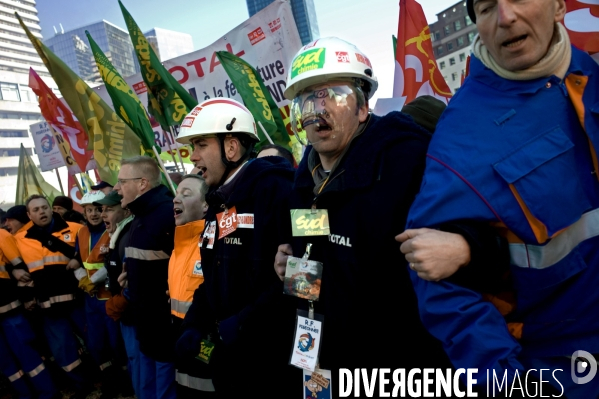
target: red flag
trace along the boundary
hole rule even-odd
[[[43,81],[32,68],[30,68],[29,81],[29,86],[39,97],[39,105],[43,116],[56,132],[60,133],[65,140],[69,143],[71,150],[71,154],[82,172],[95,167],[94,161],[90,164],[93,154],[93,150],[87,150],[88,146],[88,138],[83,128],[73,115],[69,108],[61,101],[56,96],[48,86]]]
[[[73,209],[83,214],[83,209],[80,204],[83,196],[80,190],[80,187],[77,181],[75,176],[68,174],[68,195],[73,201]]]
[[[395,77],[393,97],[405,97],[406,104],[421,95],[431,95],[447,103],[452,94],[438,67],[434,56],[429,27],[420,4],[414,0],[400,0],[400,9],[397,39]]]
[[[571,42],[576,47],[591,54],[599,52],[599,2],[595,1],[592,2],[587,0],[568,0],[566,3],[567,11],[563,23],[568,31]]]
[[[465,73],[462,73],[460,88],[464,83],[465,78],[469,75],[470,69],[470,55],[468,55],[466,59]]]

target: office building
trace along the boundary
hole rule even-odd
[[[32,67],[52,89],[58,92],[55,84],[14,14],[17,11],[34,36],[42,38],[35,0],[0,0],[0,188],[0,208],[5,210],[14,204],[16,189],[16,184],[20,150],[20,145],[23,144],[29,154],[34,154],[34,144],[29,132],[30,125],[42,119],[36,96],[28,86],[29,78],[29,68]],[[53,172],[43,173],[48,182],[58,188],[58,182]],[[34,162],[38,163],[37,156],[32,156]]]
[[[94,76],[96,81],[99,74],[85,33],[86,29],[103,52],[108,55],[116,69],[125,78],[140,71],[135,57],[134,49],[127,31],[107,21],[102,21],[65,32],[61,31],[51,38],[44,40],[44,44],[62,60],[79,76],[85,80],[91,80]]]
[[[290,0],[292,11],[298,30],[301,41],[304,45],[320,37],[316,13],[313,0]],[[246,0],[248,9],[249,15],[252,16],[273,2],[270,0]]]
[[[470,52],[470,48],[473,40],[477,33],[476,25],[470,19],[467,12],[466,1],[461,1],[446,9],[437,14],[437,22],[429,24],[432,43],[437,64],[449,87],[454,93],[461,85],[462,76],[465,72],[466,66],[466,60]]]
[[[190,34],[163,29],[156,27],[144,34],[144,35],[155,51],[160,61],[164,61],[186,54],[193,52],[194,48],[193,44],[193,40]]]

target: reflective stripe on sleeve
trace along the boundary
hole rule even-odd
[[[171,257],[163,251],[146,250],[130,247],[126,247],[125,252],[125,257],[129,258],[148,261],[161,260],[168,259]]]
[[[192,303],[193,302],[187,302],[179,301],[175,299],[171,298],[171,310],[182,314],[185,315],[188,311]]]
[[[77,366],[81,364],[81,360],[79,359],[77,359],[77,360],[70,364],[66,366],[63,366],[62,369],[67,372],[69,372],[76,368]]]
[[[74,295],[72,294],[68,294],[66,295],[62,295],[50,297],[47,301],[42,302],[38,302],[39,306],[42,308],[49,308],[52,304],[57,303],[69,301],[74,299]]]
[[[213,392],[215,391],[213,384],[211,379],[205,379],[197,377],[190,376],[184,373],[177,372],[176,373],[176,379],[177,383],[183,386],[193,389],[202,391]]]
[[[557,263],[564,258],[575,248],[581,243],[586,240],[594,237],[599,236],[599,208],[584,214],[580,219],[543,246],[511,243],[509,247],[512,265],[526,268],[545,269]]]
[[[19,300],[16,300],[6,305],[0,307],[0,314],[5,313],[18,307],[22,304],[21,303]]]
[[[10,259],[10,263],[14,266],[18,265],[19,263],[23,262],[21,258],[17,257],[18,258],[15,258],[11,260]]]
[[[27,373],[30,378],[31,378],[35,377],[45,369],[44,363],[42,363],[32,370],[28,372]]]
[[[23,376],[24,374],[20,369],[18,372],[12,375],[8,376],[7,377],[10,382],[13,382],[17,380]]]

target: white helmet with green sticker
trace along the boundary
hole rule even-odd
[[[363,91],[368,91],[368,98],[372,97],[378,86],[378,82],[373,73],[371,64],[367,56],[354,45],[336,37],[319,38],[301,48],[294,58],[291,66],[288,70],[287,85],[284,94],[287,99],[291,100],[304,89],[312,85],[336,80],[342,78],[358,78],[368,83],[370,87],[364,87]]]

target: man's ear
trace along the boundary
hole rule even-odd
[[[360,123],[361,123],[365,122],[368,116],[369,107],[368,105],[368,101],[366,100],[364,105],[363,105],[359,108],[358,113]]]
[[[566,13],[566,7],[565,0],[556,0],[557,4],[556,7],[556,11],[554,20],[555,22],[559,22],[563,21],[564,18]]]
[[[224,143],[225,153],[227,160],[234,162],[241,158],[242,147],[238,138],[233,136],[225,137]]]

